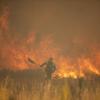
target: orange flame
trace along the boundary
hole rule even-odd
[[[71,77],[76,78],[81,77],[85,77],[85,72],[88,71],[92,72],[98,75],[100,75],[100,70],[99,72],[98,63],[100,66],[99,60],[100,62],[100,51],[95,57],[95,63],[92,62],[93,58],[89,57],[88,58],[84,57],[77,58],[75,63],[71,63],[73,62],[67,57],[62,54],[62,51],[60,47],[56,45],[54,39],[53,41],[53,36],[50,35],[50,36],[41,37],[41,39],[38,45],[39,46],[35,46],[34,44],[36,37],[36,33],[32,32],[28,34],[27,37],[22,38],[22,40],[16,39],[18,37],[13,37],[8,38],[9,44],[7,41],[6,43],[4,39],[0,39],[0,43],[3,43],[1,44],[0,45],[0,57],[1,61],[0,63],[0,67],[5,66],[9,67],[8,68],[16,70],[17,69],[23,70],[24,69],[32,68],[36,68],[36,65],[29,64],[27,60],[28,58],[29,57],[36,61],[37,64],[40,64],[47,60],[49,57],[53,57],[57,67],[57,71],[53,74],[62,78],[63,77]],[[6,13],[1,17],[0,21],[1,27],[0,25],[0,30],[6,30],[6,34],[7,32],[8,23],[7,21],[8,17],[8,13]],[[0,38],[4,36],[3,35],[3,31]]]

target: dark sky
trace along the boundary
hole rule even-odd
[[[68,55],[73,56],[73,55],[78,56],[82,53],[85,52],[85,53],[89,53],[89,51],[87,49],[95,45],[95,46],[99,47],[98,50],[100,50],[99,44],[100,42],[100,1],[98,0],[0,0],[0,13],[2,16],[2,11],[3,7],[8,6],[10,10],[9,24],[11,33],[8,34],[14,34],[15,37],[16,35],[16,39],[18,35],[21,37],[25,37],[28,33],[33,32],[37,33],[36,34],[37,40],[36,39],[37,43],[41,38],[41,36],[44,37],[47,35],[53,35],[55,42],[59,48],[62,48],[64,54]]]

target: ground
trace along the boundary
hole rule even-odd
[[[27,77],[28,73],[27,71],[23,72],[22,72],[17,76],[17,72],[15,76],[14,77],[14,73],[10,75],[4,76],[5,77],[1,78],[0,87],[0,100],[100,100],[100,77],[95,76],[90,79],[82,78],[76,79],[70,78],[72,77],[66,78],[58,78],[50,80],[46,80],[36,75],[35,71],[33,76],[32,72],[33,74],[33,71],[29,71],[30,75],[28,76]],[[20,78],[19,76],[21,74]],[[23,76],[26,75],[25,77]]]

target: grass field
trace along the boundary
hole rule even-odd
[[[100,81],[96,80],[77,79],[69,78],[56,79],[50,80],[48,81],[44,80],[30,79],[22,79],[24,80],[15,79],[8,77],[4,78],[6,79],[2,79],[2,81],[0,83],[0,100],[100,100]]]

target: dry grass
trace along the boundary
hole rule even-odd
[[[74,81],[68,82],[70,81],[66,79],[58,80],[54,80],[46,82],[45,81],[41,82],[35,81],[31,81],[31,83],[29,84],[26,82],[21,82],[15,81],[9,78],[7,78],[1,82],[0,85],[0,100],[100,100],[100,86],[99,84],[95,84],[96,86],[90,84],[90,82],[84,83],[82,83],[81,89],[79,86],[78,81]]]

